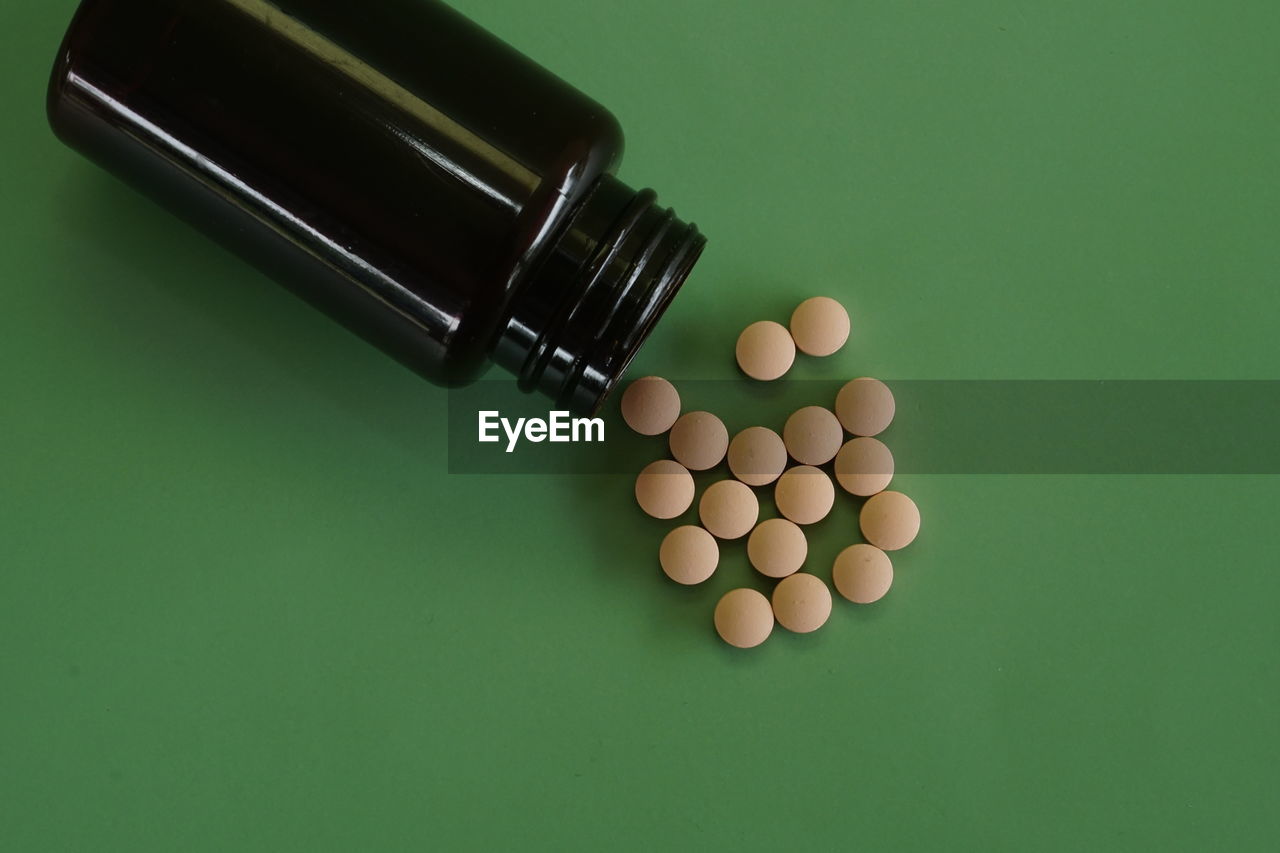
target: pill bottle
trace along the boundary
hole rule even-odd
[[[576,412],[596,411],[690,271],[706,242],[697,229],[657,204],[653,190],[634,190],[614,177],[624,146],[619,124],[607,110],[447,6],[427,0],[82,0],[56,59],[47,101],[50,124],[60,139],[169,207],[419,374],[446,386],[472,381],[493,361],[515,374],[524,390],[540,390]]]

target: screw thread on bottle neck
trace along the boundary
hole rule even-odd
[[[572,412],[591,414],[597,411],[685,280],[706,242],[696,226],[679,220],[672,210],[658,206],[653,190],[635,191],[610,175],[601,177],[546,258],[513,302],[510,322],[494,350],[494,358],[517,374],[523,391],[542,390]]]

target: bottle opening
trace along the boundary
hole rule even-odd
[[[696,226],[679,220],[671,209],[658,206],[653,190],[636,191],[609,175],[601,177],[550,253],[514,301],[508,325],[494,348],[494,360],[516,373],[523,391],[539,390],[553,398],[558,405],[580,414],[595,414],[689,274],[706,243]]]

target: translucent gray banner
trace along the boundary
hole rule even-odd
[[[898,474],[1280,474],[1280,380],[1154,380],[885,380],[895,394],[898,415],[880,438],[892,449]],[[617,392],[602,411],[603,441],[579,423],[577,441],[552,441],[553,435],[572,438],[572,420],[548,416],[555,407],[547,398],[519,393],[513,381],[496,379],[449,391],[449,472],[461,474],[635,474],[646,462],[669,455],[665,437],[642,437],[631,432],[619,417]],[[758,424],[781,432],[788,414],[805,405],[832,407],[842,382],[813,380],[755,383],[742,380],[676,380],[685,411],[706,410],[720,416],[732,434]],[[543,440],[526,430],[531,418],[549,422]],[[486,415],[494,441],[479,441],[481,413]],[[510,435],[521,418],[526,419],[514,444]],[[507,418],[506,430],[496,418]]]

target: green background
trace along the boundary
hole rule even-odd
[[[900,476],[926,519],[887,599],[861,610],[841,601],[826,628],[741,653],[721,645],[709,622],[719,592],[754,580],[737,542],[706,589],[674,589],[655,564],[664,524],[639,514],[628,477],[448,476],[444,449],[445,397],[56,142],[43,120],[44,79],[74,2],[9,0],[0,12],[0,230],[4,263],[0,332],[0,850],[810,849],[1272,850],[1280,829],[1277,477]],[[736,331],[818,292],[841,297],[854,315],[855,339],[835,360],[799,364],[795,375],[899,378],[1278,378],[1280,4],[1257,2],[645,2],[458,0],[461,9],[614,109],[629,133],[625,179],[652,187],[710,234],[710,248],[633,372],[730,379]],[[844,502],[814,533],[812,570],[828,577],[831,556],[854,537],[855,508]]]

